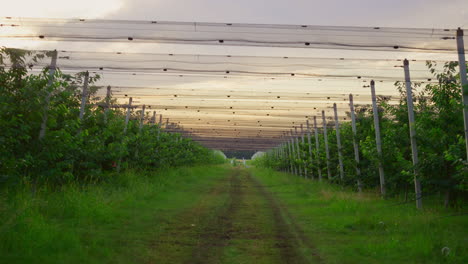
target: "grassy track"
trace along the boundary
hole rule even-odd
[[[173,169],[156,173],[125,173],[104,183],[85,187],[69,186],[60,191],[41,190],[33,199],[29,191],[4,192],[0,197],[0,263],[187,263],[270,264],[279,263],[467,263],[467,236],[468,222],[466,216],[444,217],[455,212],[431,208],[418,213],[411,204],[393,205],[395,201],[384,201],[372,194],[357,194],[334,186],[264,169],[220,166]],[[441,253],[442,247],[451,248],[447,257]]]
[[[414,201],[407,204],[400,204],[394,200],[382,200],[376,195],[367,193],[360,195],[352,191],[342,190],[340,187],[300,178],[295,176],[266,169],[251,168],[252,174],[263,183],[268,191],[275,194],[285,210],[313,243],[318,253],[326,263],[433,263],[468,263],[468,216],[452,211],[433,206],[426,199],[425,208],[421,213],[414,208]],[[443,247],[448,247],[450,251],[447,257],[442,254]]]
[[[244,169],[236,168],[231,171],[226,181],[221,182],[205,195],[200,204],[187,210],[173,220],[171,225],[156,240],[154,246],[154,254],[151,263],[283,263],[315,263],[320,260],[314,252],[312,248],[308,248],[306,243],[302,242],[293,226],[289,225],[272,196]]]

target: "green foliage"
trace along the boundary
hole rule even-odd
[[[93,182],[99,180],[103,172],[116,170],[119,165],[123,168],[155,168],[205,163],[221,163],[219,156],[190,139],[182,138],[180,134],[170,134],[153,124],[145,124],[140,131],[139,126],[140,113],[133,113],[126,132],[124,134],[125,114],[123,110],[113,110],[105,111],[104,107],[106,100],[95,95],[99,87],[93,84],[99,79],[99,75],[90,75],[89,80],[89,89],[84,119],[80,120],[79,115],[81,100],[81,89],[84,79],[84,72],[73,75],[65,74],[59,70],[55,72],[53,81],[49,87],[49,71],[46,67],[38,74],[31,74],[28,70],[30,62],[50,57],[51,53],[34,53],[22,50],[2,48],[0,52],[0,128],[0,182],[18,183],[22,182],[34,186],[41,181],[59,185],[75,181]],[[46,133],[44,138],[38,137],[45,114],[47,114]]]
[[[356,105],[357,133],[357,140],[359,144],[360,164],[355,163],[352,140],[353,136],[350,122],[341,124],[341,137],[344,159],[345,178],[342,183],[339,179],[338,159],[335,130],[331,128],[327,131],[331,165],[332,181],[344,185],[356,187],[358,179],[355,166],[359,166],[361,173],[360,179],[366,188],[379,190],[378,163],[380,158],[384,168],[387,192],[390,196],[402,193],[408,194],[413,191],[413,181],[416,171],[423,187],[423,196],[429,196],[438,193],[445,193],[445,204],[454,206],[467,199],[468,191],[467,187],[468,171],[464,135],[462,92],[456,62],[449,62],[444,64],[441,71],[437,71],[437,62],[427,61],[427,68],[438,82],[424,85],[420,83],[412,83],[415,115],[415,125],[419,155],[419,162],[416,167],[413,166],[409,134],[406,88],[404,83],[396,82],[395,86],[401,95],[398,104],[390,104],[388,97],[378,97],[378,107],[381,131],[383,156],[379,157],[376,148],[372,108],[366,105]],[[272,151],[254,161],[258,166],[262,166],[291,171],[293,167],[307,167],[309,176],[317,177],[317,169],[322,172],[323,179],[326,179],[326,163],[323,130],[319,130],[319,150],[317,154],[313,132],[311,136],[312,153],[309,153],[308,141],[304,144],[300,143],[300,149],[304,155],[300,158],[292,156],[290,148],[286,145],[281,146],[283,155],[279,156]],[[331,122],[327,125],[332,128],[335,124]]]

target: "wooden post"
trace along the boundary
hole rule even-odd
[[[308,144],[308,148],[309,156],[311,160],[312,163],[313,161],[312,148],[311,137],[310,124],[308,119],[306,120],[307,132]],[[313,169],[312,171],[311,169],[311,178],[314,179]]]
[[[107,123],[108,113],[110,107],[111,93],[111,86],[107,86],[107,89],[105,103],[106,104],[104,112],[104,123]]]
[[[465,133],[466,155],[466,160],[468,160],[468,87],[467,72],[465,55],[464,42],[463,38],[464,34],[463,30],[460,28],[458,28],[457,33],[457,46],[459,63],[460,75],[462,94],[463,103],[464,109],[463,107],[464,125]]]
[[[357,141],[357,137],[356,120],[354,106],[353,99],[353,95],[349,93],[350,111],[351,118],[352,124],[352,135],[355,159],[356,164],[355,166],[356,170],[357,182],[358,191],[362,193],[362,187],[361,176],[360,165],[359,146]]]
[[[48,108],[50,103],[50,99],[52,94],[52,87],[54,80],[54,75],[56,70],[57,56],[57,52],[55,49],[52,54],[51,63],[49,67],[49,78],[47,86],[48,91],[45,99],[43,113],[41,126],[38,139],[41,140],[45,137],[47,128],[48,112]]]
[[[127,111],[126,117],[125,119],[124,134],[126,134],[129,120],[130,118],[132,102],[132,97],[130,97],[129,100]]]
[[[323,127],[324,138],[326,155],[326,165],[327,169],[328,179],[331,180],[330,160],[329,148],[328,144],[327,125],[326,119],[325,116],[325,111],[322,111]]]
[[[316,116],[314,116],[314,130],[316,146],[316,157],[317,169],[319,181],[322,181],[322,177],[320,159],[320,147],[319,142],[318,129],[317,125]]]
[[[89,78],[89,73],[87,70],[85,73],[84,83],[83,86],[81,104],[80,108],[79,117],[80,121],[82,121],[84,117],[84,115],[87,99],[87,94]]]
[[[337,141],[337,146],[339,162],[340,178],[342,182],[344,179],[344,175],[343,158],[341,141],[339,123],[337,111],[337,107],[335,102],[333,106],[334,109],[335,125]]]
[[[370,84],[371,90],[371,92],[373,108],[374,124],[375,131],[376,145],[378,157],[378,164],[379,170],[380,184],[381,194],[384,198],[386,194],[385,182],[385,179],[382,161],[383,156],[382,155],[382,150],[381,141],[380,130],[379,119],[377,103],[375,89],[375,83],[372,79]]]
[[[407,98],[408,115],[409,119],[410,138],[412,154],[412,158],[414,169],[414,180],[416,199],[416,205],[417,209],[422,209],[422,199],[421,184],[419,178],[419,172],[417,168],[418,160],[418,152],[416,140],[415,122],[413,105],[413,101],[411,83],[409,68],[409,62],[406,58],[404,61],[404,69]]]

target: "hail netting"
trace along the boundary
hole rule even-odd
[[[300,47],[330,49],[374,50],[379,51],[397,49],[408,51],[452,52],[456,50],[455,43],[446,40],[454,38],[454,30],[448,29],[419,29],[397,28],[363,27],[348,27],[328,26],[256,24],[202,23],[150,21],[106,20],[84,19],[50,19],[28,18],[3,18],[0,23],[5,27],[13,27],[14,30],[2,30],[2,37],[6,38],[29,39],[36,38],[59,41],[100,41],[119,42],[126,41],[164,43],[177,43],[202,45],[209,44],[219,44],[240,46],[283,47]]]
[[[144,104],[170,120],[170,128],[180,125],[194,137],[209,144],[219,139],[230,144],[229,148],[245,147],[256,142],[268,149],[280,135],[293,126],[298,126],[308,118],[321,115],[323,109],[331,123],[333,114],[332,105],[337,102],[340,121],[348,121],[348,93],[354,93],[356,107],[370,105],[369,81],[375,79],[377,93],[395,104],[400,99],[393,82],[403,80],[402,59],[410,58],[412,79],[419,82],[434,82],[425,65],[425,60],[437,60],[440,66],[443,62],[456,59],[454,30],[305,26],[198,23],[143,21],[28,19],[5,18],[1,20],[0,37],[8,46],[41,50],[58,49],[58,67],[65,73],[75,73],[87,70],[101,75],[100,86],[112,86],[113,95],[121,103],[128,101],[128,97],[133,97],[139,106]],[[33,73],[48,65],[47,60],[30,63]],[[105,93],[104,87],[99,93],[102,97]]]

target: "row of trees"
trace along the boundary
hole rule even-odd
[[[127,124],[125,108],[105,107],[117,103],[111,97],[101,98],[95,95],[99,87],[94,85],[100,76],[83,73],[69,75],[57,70],[46,68],[38,74],[32,74],[29,68],[30,63],[53,56],[53,52],[41,53],[34,53],[22,50],[1,48],[0,56],[0,184],[19,182],[62,184],[72,181],[96,181],[107,171],[129,168],[155,168],[202,163],[222,162],[223,157],[178,133],[166,133],[160,126],[150,121],[140,126],[141,110],[132,112]],[[88,90],[85,96],[86,107],[81,118],[80,111],[84,81],[88,83]]]
[[[427,61],[428,69],[439,83],[429,83],[424,86],[420,83],[411,83],[414,104],[416,140],[419,152],[419,162],[413,167],[409,128],[407,97],[404,83],[396,82],[395,86],[401,95],[398,104],[390,103],[390,98],[377,96],[377,100],[382,150],[381,155],[377,152],[373,111],[370,105],[356,105],[355,111],[356,119],[356,136],[353,135],[351,122],[340,124],[341,149],[338,149],[335,121],[327,121],[327,135],[330,157],[326,157],[324,130],[319,128],[317,149],[314,131],[307,130],[303,135],[298,134],[288,138],[285,142],[262,157],[256,160],[256,164],[316,178],[321,174],[322,178],[344,185],[368,188],[379,188],[381,182],[379,178],[379,164],[382,165],[385,176],[386,195],[391,196],[404,193],[406,197],[414,191],[414,173],[423,187],[422,197],[443,194],[446,206],[454,205],[459,201],[466,200],[468,192],[468,170],[464,137],[463,108],[460,79],[457,73],[458,62],[446,62],[440,72],[436,70],[436,62]],[[353,137],[358,144],[360,160],[356,163],[353,141]],[[339,150],[341,150],[344,175],[340,176]],[[332,177],[328,178],[327,163]],[[311,133],[311,141],[307,138]],[[347,115],[351,116],[350,110]]]

